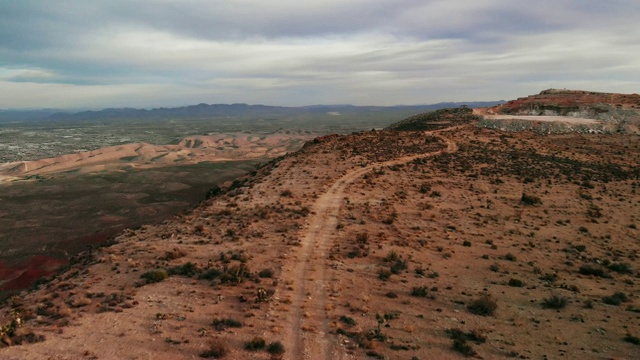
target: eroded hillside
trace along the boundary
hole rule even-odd
[[[461,124],[454,128],[428,132],[367,132],[345,136],[324,136],[306,144],[300,151],[271,162],[251,174],[210,191],[211,198],[193,211],[161,224],[124,232],[109,245],[77,257],[65,272],[32,292],[15,297],[4,306],[2,323],[7,325],[0,354],[7,359],[117,359],[219,357],[227,359],[342,359],[381,358],[402,359],[457,358],[472,354],[484,358],[634,358],[638,353],[640,307],[637,263],[640,214],[640,138],[624,135],[537,135],[531,132],[507,133]]]

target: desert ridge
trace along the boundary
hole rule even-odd
[[[299,150],[263,165],[255,172],[222,185],[209,199],[189,213],[161,224],[124,232],[109,246],[78,256],[69,269],[36,290],[13,298],[4,309],[4,321],[11,322],[11,314],[20,313],[22,324],[5,342],[13,345],[0,350],[8,358],[41,358],[63,353],[70,358],[92,357],[175,358],[187,357],[351,359],[369,357],[457,358],[474,354],[485,358],[562,356],[633,358],[637,351],[634,334],[639,334],[636,262],[639,164],[638,139],[628,135],[569,134],[545,135],[478,128],[475,121],[430,131],[369,131],[348,135],[319,137]]]

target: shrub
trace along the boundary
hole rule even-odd
[[[605,304],[612,305],[619,305],[622,303],[630,301],[629,300],[625,293],[619,292],[617,292],[612,295],[603,297],[602,299]]]
[[[632,269],[630,264],[626,263],[612,263],[607,266],[610,270],[615,272],[627,274],[632,273]]]
[[[266,344],[266,340],[260,337],[254,337],[253,339],[245,343],[244,346],[245,349],[251,351],[257,351],[265,348]]]
[[[523,193],[520,200],[523,204],[528,205],[532,205],[541,204],[542,202],[540,198],[536,196],[530,195]]]
[[[222,271],[218,269],[213,268],[207,270],[199,275],[198,278],[199,279],[213,280],[219,278],[223,273]]]
[[[215,185],[213,187],[209,189],[206,195],[206,199],[209,199],[217,196],[223,193],[223,191],[219,186]]]
[[[546,298],[542,301],[542,304],[543,308],[548,309],[561,309],[565,307],[568,303],[568,299],[564,297],[556,295],[553,295],[552,297]]]
[[[508,283],[509,286],[514,287],[522,287],[524,286],[524,282],[521,280],[513,278],[511,278]]]
[[[393,274],[400,274],[403,270],[407,269],[407,261],[402,259],[398,259],[391,265],[390,270]]]
[[[604,278],[610,278],[611,276],[601,268],[596,268],[589,265],[584,265],[579,268],[579,273],[585,275],[591,275]]]
[[[169,275],[167,271],[163,269],[159,269],[150,271],[142,274],[141,278],[145,280],[147,284],[160,282],[166,279]]]
[[[280,194],[281,197],[292,197],[293,194],[290,189],[289,191],[288,189],[283,191]]]
[[[629,334],[622,339],[626,342],[636,345],[640,345],[640,338]]]
[[[446,332],[451,339],[465,341],[471,341],[477,344],[480,344],[486,342],[486,337],[481,334],[477,331],[465,332],[459,329],[454,328],[450,329],[447,329]]]
[[[510,261],[515,261],[517,260],[516,256],[511,253],[508,253],[502,257],[504,258],[502,259]]]
[[[238,284],[243,282],[247,278],[251,276],[250,272],[248,268],[244,263],[239,265],[235,265],[228,268],[223,273],[220,278],[220,282],[224,284],[228,283],[233,284]]]
[[[226,344],[218,340],[215,340],[210,343],[208,350],[200,354],[200,357],[205,358],[210,358],[219,359],[224,357],[228,352],[228,348]]]
[[[222,331],[229,327],[238,328],[242,327],[242,323],[236,320],[227,318],[228,319],[214,319],[212,323],[212,324],[216,330],[221,331]]]
[[[497,308],[497,304],[495,300],[491,296],[487,295],[483,295],[483,296],[471,302],[467,307],[472,314],[484,316],[492,316]]]
[[[368,242],[368,234],[366,233],[361,233],[356,236],[356,242],[360,244],[367,244]]]
[[[381,269],[378,274],[380,280],[381,280],[385,281],[389,279],[392,274],[391,271],[385,269]]]
[[[386,312],[385,314],[384,312],[383,319],[386,321],[397,319],[399,318],[400,314],[399,312]]]
[[[338,319],[342,322],[350,326],[352,326],[356,325],[356,321],[352,318],[348,316],[342,316]]]
[[[178,275],[190,277],[194,276],[200,273],[201,271],[195,263],[189,262],[185,263],[185,264],[177,266],[174,267],[169,269],[169,274],[172,275]]]
[[[558,280],[558,276],[556,274],[546,273],[544,275],[540,277],[540,280],[551,282],[554,282]]]
[[[284,345],[279,341],[274,341],[269,344],[267,348],[267,352],[273,355],[280,355],[284,354],[285,350]]]
[[[463,242],[463,246],[467,247],[471,247],[472,245],[472,243],[470,241],[466,240]]]
[[[186,256],[185,252],[177,248],[175,248],[171,251],[166,251],[164,256],[159,259],[163,260],[168,261],[180,258]]]
[[[385,262],[394,262],[401,259],[397,252],[392,250],[392,251],[389,252],[384,259]]]
[[[366,356],[376,359],[378,359],[382,360],[386,359],[386,356],[373,350],[369,350],[366,352]]]
[[[413,287],[410,294],[412,295],[410,296],[421,297],[427,297],[428,293],[427,292],[427,288],[424,286],[420,286],[422,287]]]
[[[457,339],[453,341],[452,349],[466,356],[472,356],[476,355],[476,353],[471,346],[466,341]]]
[[[273,270],[271,269],[264,269],[259,272],[258,275],[261,278],[272,278],[273,276]]]

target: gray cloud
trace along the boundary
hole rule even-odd
[[[0,108],[41,107],[173,106],[203,102],[240,102],[297,105],[318,103],[409,104],[454,100],[491,100],[528,95],[550,86],[621,92],[637,92],[640,75],[640,27],[636,25],[640,12],[640,4],[633,0],[540,0],[535,3],[504,0],[396,0],[331,0],[306,2],[287,0],[266,2],[259,0],[213,1],[198,0],[80,1],[45,1],[23,0],[0,3],[0,92]]]

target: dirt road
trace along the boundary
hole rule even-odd
[[[285,274],[290,274],[292,282],[290,286],[295,290],[288,316],[285,344],[287,351],[286,358],[293,360],[307,359],[330,360],[346,359],[350,356],[338,350],[336,338],[329,336],[329,327],[327,313],[327,289],[328,285],[326,271],[327,254],[329,250],[330,240],[337,233],[338,215],[343,198],[344,200],[346,187],[357,179],[376,168],[409,162],[415,159],[447,152],[457,151],[457,145],[452,141],[444,139],[447,144],[447,150],[407,156],[381,163],[376,163],[350,171],[339,179],[322,195],[318,198],[313,207],[311,216],[298,252],[293,258],[298,261],[291,261],[284,269]]]

